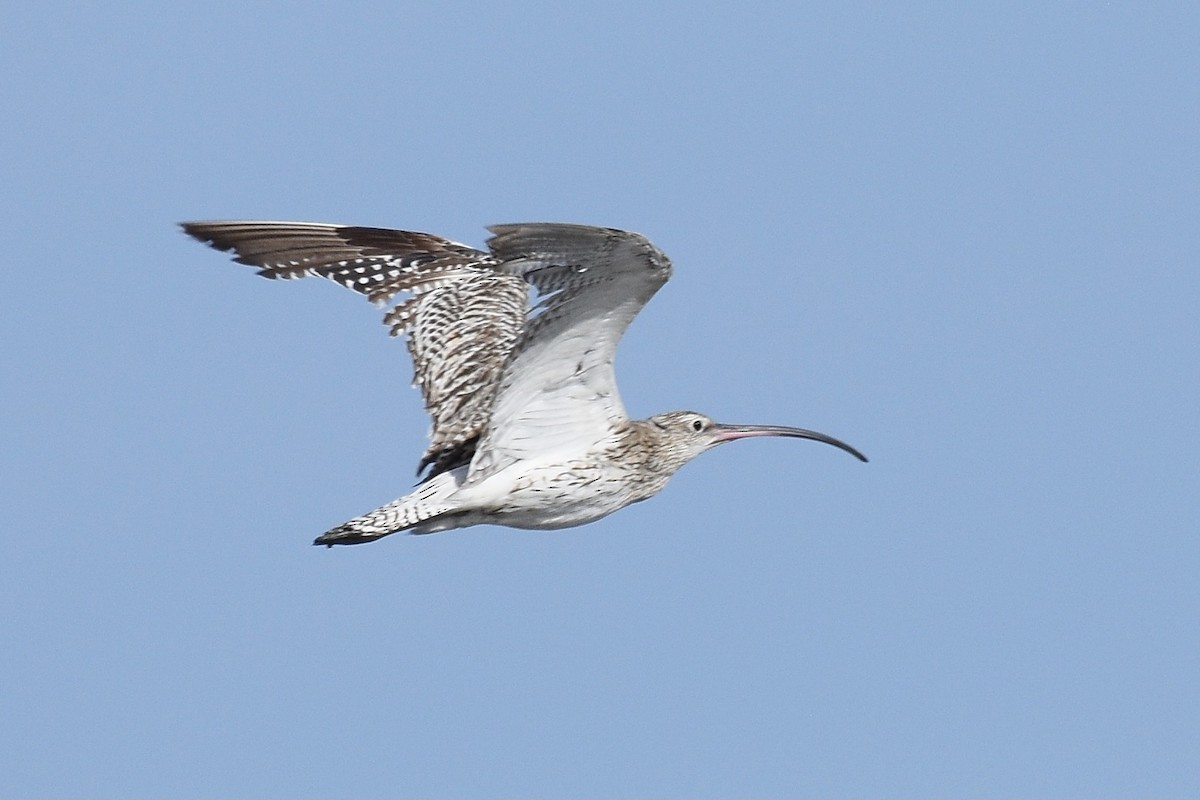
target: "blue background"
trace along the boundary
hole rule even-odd
[[[0,795],[17,796],[307,797],[1194,796],[1200,793],[1200,369],[1200,225],[1200,12],[1190,3],[828,4],[247,4],[32,4],[7,10],[0,37],[2,436],[0,615]],[[176,221],[209,218],[297,219],[414,228],[481,245],[489,222],[573,221],[641,230],[674,258],[676,276],[631,328],[617,363],[627,407],[636,416],[689,407],[725,421],[804,425],[844,438],[873,458],[867,466],[830,447],[780,439],[727,445],[687,466],[660,496],[587,527],[545,534],[488,527],[331,550],[308,546],[316,533],[407,491],[427,430],[404,350],[363,300],[323,281],[273,284],[183,237]]]

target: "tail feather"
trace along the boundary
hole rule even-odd
[[[415,491],[365,514],[338,525],[315,539],[314,544],[327,546],[365,543],[395,533],[416,528],[412,533],[425,533],[457,526],[448,524],[425,526],[421,525],[444,515],[456,515],[461,509],[446,501],[458,489],[459,480],[466,471],[465,467],[452,473],[444,473],[418,487]]]

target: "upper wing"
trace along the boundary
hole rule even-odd
[[[521,275],[536,288],[540,296],[502,378],[486,433],[475,453],[469,480],[479,480],[520,459],[554,450],[581,452],[612,436],[615,427],[627,419],[615,382],[613,359],[618,342],[635,315],[671,275],[670,260],[642,235],[612,229],[568,224],[535,223],[493,226],[488,246],[507,271]]]
[[[485,252],[427,233],[316,223],[235,221],[182,223],[183,230],[219,250],[235,252],[237,262],[258,267],[260,276],[289,279],[313,275],[329,278],[368,297],[375,304],[385,304],[401,291],[411,295],[388,311],[384,319],[394,336],[407,332],[415,376],[434,424],[430,442],[419,469],[434,463],[434,474],[464,461],[485,427],[502,370],[524,326],[528,302],[528,286],[522,278],[499,269],[499,260]]]

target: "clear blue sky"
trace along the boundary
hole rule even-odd
[[[0,41],[3,394],[0,454],[4,555],[0,563],[0,795],[7,797],[767,797],[1175,797],[1200,795],[1200,12],[1190,3],[955,4],[249,4],[29,4],[7,10]],[[298,219],[415,228],[481,244],[489,222],[580,221],[643,231],[674,258],[676,276],[633,325],[617,364],[631,414],[692,407],[725,421],[800,424],[844,438],[873,457],[866,466],[831,448],[781,439],[732,443],[687,466],[659,497],[584,528],[544,534],[488,527],[331,550],[309,546],[315,534],[408,490],[426,430],[405,352],[363,300],[327,282],[271,283],[184,238],[173,224],[203,218]]]

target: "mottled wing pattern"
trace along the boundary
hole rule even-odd
[[[488,424],[491,408],[507,360],[519,338],[528,305],[528,285],[518,277],[481,271],[428,292],[420,298],[418,312],[409,324],[408,343],[417,379],[434,422],[430,445],[422,459],[419,470],[434,464],[427,478],[471,461],[477,441]]]
[[[502,378],[486,434],[477,449],[468,481],[478,481],[520,459],[548,455],[558,450],[578,454],[611,438],[627,416],[616,387],[613,362],[617,344],[635,315],[671,275],[670,260],[642,235],[612,229],[567,224],[537,223],[493,226],[488,248],[506,271],[521,275],[534,286],[540,296]]]
[[[257,267],[263,277],[289,279],[315,275],[325,277],[362,294],[380,306],[404,292],[407,296],[387,312],[384,319],[392,335],[406,334],[415,376],[434,424],[430,443],[419,468],[434,464],[431,476],[467,460],[485,427],[502,370],[522,331],[528,306],[528,286],[522,278],[500,269],[497,257],[432,234],[377,228],[315,223],[252,221],[183,223],[185,232],[219,250],[235,252],[236,262]]]

